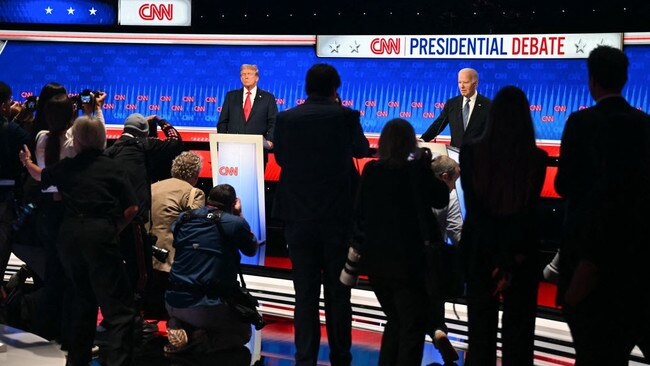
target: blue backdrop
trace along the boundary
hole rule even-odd
[[[304,99],[304,74],[313,63],[329,62],[339,70],[343,84],[339,91],[345,105],[361,111],[364,131],[377,134],[390,118],[402,117],[410,121],[418,133],[423,133],[441,110],[444,102],[457,94],[456,78],[459,68],[472,67],[480,72],[479,92],[492,98],[501,86],[516,85],[522,88],[528,96],[539,139],[559,140],[569,112],[594,104],[589,95],[585,60],[406,60],[384,59],[318,59],[313,47],[283,46],[218,46],[100,44],[9,41],[0,56],[0,69],[5,70],[2,79],[14,88],[14,99],[21,100],[31,93],[37,94],[45,83],[55,81],[64,84],[70,93],[77,93],[86,88],[106,91],[109,95],[104,113],[108,123],[120,124],[129,113],[158,114],[178,126],[215,127],[220,107],[227,90],[241,87],[238,67],[243,63],[256,63],[260,70],[259,86],[276,95],[279,111],[295,106]],[[648,82],[650,78],[650,46],[632,46],[625,49],[631,60],[631,79],[623,93],[633,105],[648,110]]]

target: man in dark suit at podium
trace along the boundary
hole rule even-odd
[[[217,124],[217,129],[219,133],[237,134],[253,134],[262,135],[264,139],[264,147],[267,151],[273,148],[273,133],[276,117],[278,111],[274,95],[257,87],[257,83],[259,79],[259,72],[256,65],[248,64],[243,64],[240,69],[240,77],[244,88],[229,91],[226,95]]]
[[[476,70],[470,68],[466,68],[459,71],[458,76],[458,86],[461,95],[450,99],[445,104],[442,112],[421,137],[421,139],[427,142],[436,137],[448,124],[450,125],[451,141],[450,145],[459,148],[463,145],[479,138],[485,129],[486,121],[489,109],[491,105],[491,100],[477,92],[478,78],[478,74]]]
[[[319,299],[321,280],[323,284],[327,333],[330,349],[330,360],[332,366],[349,366],[351,362],[351,316],[350,289],[338,280],[346,259],[352,219],[352,175],[350,169],[352,158],[366,156],[369,144],[363,133],[359,118],[359,112],[340,106],[336,101],[336,92],[341,82],[337,71],[330,65],[316,64],[308,71],[306,79],[306,90],[308,97],[304,104],[278,114],[274,139],[276,160],[282,168],[272,214],[285,222],[285,235],[289,248],[295,292],[295,322],[296,366],[316,366],[320,343]]]

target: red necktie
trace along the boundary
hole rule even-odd
[[[250,96],[251,92],[249,91],[248,90],[246,99],[244,103],[243,109],[245,120],[246,121],[248,120],[251,110],[251,101]]]

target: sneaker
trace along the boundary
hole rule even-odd
[[[442,356],[444,363],[450,363],[460,359],[458,354],[450,342],[446,333],[440,330],[436,330],[434,334],[433,341],[434,345],[438,350]]]

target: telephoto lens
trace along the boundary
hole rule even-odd
[[[347,259],[345,265],[340,274],[340,280],[344,285],[352,287],[356,286],[358,283],[358,277],[359,275],[358,270],[358,266],[361,256],[354,247],[349,247]]]

